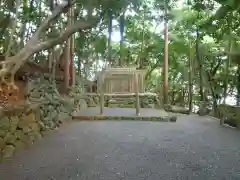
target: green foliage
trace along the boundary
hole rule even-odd
[[[223,93],[227,54],[234,53],[238,55],[233,56],[229,68],[228,79],[229,95],[237,90],[237,78],[239,74],[237,67],[239,63],[236,59],[239,59],[240,37],[240,10],[240,0],[189,0],[179,6],[180,0],[165,1],[161,0],[119,0],[115,1],[107,0],[77,0],[74,11],[75,15],[74,19],[86,18],[86,13],[99,14],[105,11],[111,10],[113,14],[113,32],[120,32],[119,27],[120,15],[125,14],[124,21],[124,43],[122,47],[123,63],[125,66],[142,64],[148,71],[147,77],[148,89],[157,91],[158,92],[162,83],[162,71],[164,55],[163,23],[166,18],[164,10],[167,6],[169,26],[169,94],[177,92],[176,98],[184,88],[187,92],[189,67],[188,68],[189,58],[193,59],[193,79],[194,89],[193,98],[196,102],[199,98],[200,82],[199,63],[196,54],[196,32],[198,29],[200,36],[200,48],[201,60],[205,73],[204,77],[205,81],[204,88],[207,89],[207,97],[211,96],[211,89],[208,84],[209,79],[208,75],[212,76],[212,85],[216,93],[221,97]],[[97,62],[101,61],[102,64],[108,64],[107,59],[107,39],[108,17],[107,13],[98,25],[89,30],[77,32],[74,36],[75,42],[74,51],[75,59],[80,59],[81,71],[87,74],[91,74],[94,72],[85,72],[93,69]],[[51,5],[48,1],[40,1],[34,0],[28,1],[24,0],[20,8],[21,14],[14,38],[15,46],[13,51],[20,49],[32,35],[40,25],[42,20],[46,18],[50,13]],[[14,5],[13,1],[1,1],[0,12],[0,52],[5,52],[8,42],[10,29],[14,16],[10,16],[10,12],[15,13]],[[43,35],[45,39],[52,37],[58,37],[62,29],[67,23],[67,15],[63,13],[53,25],[53,29],[48,31]],[[120,57],[120,42],[113,42],[112,47],[113,58],[116,62]],[[46,57],[47,51],[35,55],[35,59],[48,59],[41,57]],[[229,38],[232,42],[232,47],[231,52],[229,52]]]

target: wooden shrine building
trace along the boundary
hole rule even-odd
[[[136,98],[136,115],[140,115],[140,110],[139,93],[144,93],[145,91],[144,81],[146,73],[146,70],[135,69],[137,68],[135,67],[132,67],[128,68],[107,68],[102,71],[99,75],[97,81],[97,93],[100,94],[100,113],[103,114],[104,104],[104,97],[119,96],[119,97],[124,96],[135,96]]]

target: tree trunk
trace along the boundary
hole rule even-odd
[[[74,37],[76,36],[72,35],[70,39],[70,55],[71,59],[70,57],[71,61],[70,69],[71,77],[71,85],[74,86],[75,86],[76,82],[75,75],[75,71],[74,56],[74,46],[75,48],[74,42],[75,38]],[[70,17],[71,15],[70,19],[71,25],[74,24],[74,7],[71,7],[70,12]]]
[[[53,57],[53,48],[52,48],[48,50],[48,72],[51,73],[52,71],[52,67],[53,61],[52,63]]]
[[[168,5],[166,0],[165,2],[165,13],[164,30],[164,39],[165,43],[164,48],[164,84],[163,88],[164,96],[164,104],[168,104],[168,16],[167,18],[168,14],[168,9],[167,11],[168,7],[167,7]]]
[[[80,78],[81,74],[81,57],[82,56],[78,55],[78,67],[77,65],[78,69],[78,75]]]
[[[200,94],[200,101],[204,103],[204,92],[203,77],[203,70],[202,63],[199,63],[199,81],[201,82],[199,82],[200,88],[199,86],[200,90],[199,92]],[[196,34],[196,58],[198,62],[202,61],[201,60],[200,49],[199,50],[200,40],[199,28],[197,25]]]
[[[58,61],[61,55],[60,51],[56,51],[56,53],[53,48],[52,54],[53,52],[52,56],[53,60],[52,58],[52,64],[53,62],[52,67],[52,78],[55,79],[56,77],[56,71],[57,59]]]
[[[138,62],[139,60],[138,66],[140,69],[143,68],[144,64],[144,47],[145,33],[145,8],[144,11],[142,23],[142,35],[141,44],[141,48],[139,54],[139,58]]]
[[[223,103],[226,104],[226,101],[228,89],[228,80],[229,68],[231,60],[231,55],[228,55],[228,56],[225,67],[225,72],[224,87],[224,91],[223,95],[224,95]],[[229,54],[231,54],[232,48],[232,31],[231,26],[232,28],[232,23],[231,23],[232,21],[230,16],[228,19],[229,34],[228,43],[228,50]]]
[[[113,64],[111,63],[113,63],[112,60],[112,49],[111,45],[112,33],[112,17],[113,19],[112,14],[112,10],[109,10],[108,13],[109,22],[108,23],[108,59],[109,63]]]
[[[123,45],[124,41],[124,30],[125,22],[124,24],[125,18],[125,11],[120,17],[120,53],[119,66],[121,67],[124,62]]]
[[[237,99],[236,105],[239,106],[240,106],[240,65],[238,65],[237,74],[237,95],[236,99]]]
[[[201,103],[199,111],[200,114],[198,115],[205,115],[209,113],[207,107],[207,94],[208,94],[207,90],[210,89],[212,95],[213,107],[212,106],[213,114],[215,115],[217,111],[217,95],[215,91],[215,86],[212,75],[213,76],[215,76],[208,71],[203,71],[203,68],[200,73],[202,77],[202,84],[204,84],[203,96],[203,101]],[[198,62],[199,63],[199,67],[203,67],[203,58],[201,57]],[[204,87],[206,86],[207,88]],[[203,82],[204,79],[204,83]]]
[[[190,42],[189,51],[189,81],[188,79],[189,85],[188,100],[189,115],[191,112],[192,114],[192,98],[193,100],[192,95],[193,91],[192,76],[192,68],[193,70],[192,65],[192,59],[191,48],[191,44]]]
[[[181,98],[180,105],[184,107],[185,105],[185,92],[184,85],[181,90]]]
[[[64,92],[67,93],[68,93],[69,86],[70,74],[70,69],[71,57],[70,55],[71,51],[70,53],[71,42],[71,38],[68,38],[66,45],[65,57],[64,70]],[[68,13],[68,24],[71,24],[71,8]]]
[[[53,47],[49,49],[48,52],[48,69],[49,73],[52,73],[53,69],[52,65],[53,67],[54,55],[54,47]],[[53,0],[50,4],[50,9],[52,13],[54,9],[53,5],[54,7]],[[52,29],[50,29],[50,34],[52,35],[54,33]]]

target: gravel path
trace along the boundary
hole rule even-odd
[[[8,162],[0,166],[0,180],[7,180],[102,180],[192,180],[235,180],[240,179],[240,132],[234,129],[219,127],[218,122],[209,118],[202,118],[192,115],[190,116],[181,116],[177,123],[145,122],[121,121],[74,122],[65,126],[32,146],[29,149],[18,154],[13,161]]]
[[[132,108],[111,108],[105,107],[104,110],[104,115],[109,116],[136,116],[136,109]],[[146,117],[153,116],[168,116],[168,113],[165,111],[160,109],[144,108],[140,108],[140,116]],[[99,115],[100,113],[100,107],[91,107],[86,109],[85,109],[78,111],[80,112],[74,113],[74,116],[88,116]]]

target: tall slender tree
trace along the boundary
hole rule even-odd
[[[192,78],[192,69],[193,71],[192,64],[192,57],[191,42],[189,42],[189,55],[188,59],[189,63],[188,61],[189,65],[189,71],[188,69],[189,76],[188,81],[189,85],[188,96],[188,103],[189,113],[193,112],[192,111],[192,99],[193,99],[192,95],[193,91],[192,93],[193,89]]]
[[[168,104],[168,0],[165,0],[164,5],[164,83],[163,87],[164,97],[164,104]]]
[[[112,37],[112,29],[113,31],[112,22],[113,18],[112,13],[113,13],[111,9],[109,9],[108,12],[108,62],[112,64],[113,64],[112,59],[112,49],[111,45]]]
[[[123,46],[124,40],[124,34],[125,18],[125,10],[122,15],[120,17],[120,56],[118,65],[121,66],[122,66],[123,62],[124,62]]]

